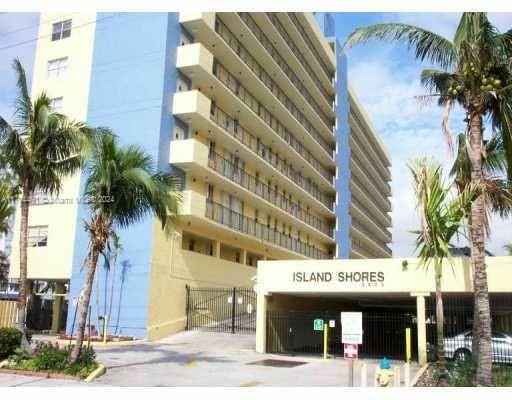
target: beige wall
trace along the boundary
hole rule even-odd
[[[32,94],[33,98],[44,90],[50,98],[63,97],[63,108],[61,112],[73,119],[86,121],[95,28],[95,13],[85,13],[61,14],[50,13],[41,15],[39,34],[40,39],[37,43],[32,82]],[[77,203],[76,199],[79,195],[79,174],[63,179],[62,190],[58,198],[72,201],[66,204],[38,205],[29,207],[29,226],[40,225],[48,225],[48,246],[28,249],[28,279],[70,279],[73,254],[73,248],[77,219]],[[13,279],[19,277],[19,208],[18,206],[15,221],[10,275]],[[47,61],[68,56],[67,76],[57,79],[47,79]],[[51,42],[52,23],[72,18],[72,32],[69,38]]]
[[[175,234],[167,238],[157,223],[154,228],[153,254],[150,281],[148,320],[148,339],[154,340],[184,329],[186,325],[186,285],[193,287],[225,287],[240,286],[247,287],[253,285],[251,280],[256,274],[256,268],[206,255],[182,249],[181,241],[182,237],[182,228],[178,226]]]

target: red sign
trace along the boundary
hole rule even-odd
[[[358,358],[358,344],[354,344],[344,343],[344,359],[347,360],[357,360]]]

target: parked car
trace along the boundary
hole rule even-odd
[[[471,357],[472,351],[472,330],[467,330],[455,336],[445,338],[444,342],[445,348],[445,357],[456,360],[465,360]],[[492,336],[492,362],[497,363],[512,363],[512,334],[500,331],[493,331]]]

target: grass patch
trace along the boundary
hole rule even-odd
[[[474,380],[476,372],[476,365],[470,360],[465,361],[449,361],[446,363],[448,372],[447,376],[448,380],[448,386],[457,387],[467,387],[474,386]],[[512,387],[512,365],[493,365],[492,374],[492,378],[493,386],[498,387]],[[431,375],[434,382],[439,378],[439,369],[437,364],[432,364],[432,371]]]

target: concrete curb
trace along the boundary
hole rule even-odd
[[[95,379],[101,376],[106,373],[106,368],[103,364],[99,364],[97,368],[87,376],[84,380],[85,383],[89,383]]]
[[[414,387],[417,383],[420,378],[425,372],[430,365],[430,363],[427,363],[422,367],[420,369],[412,379],[410,382],[409,387]]]

